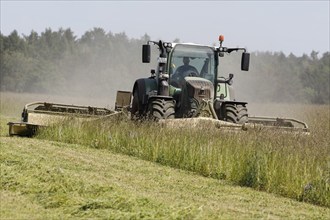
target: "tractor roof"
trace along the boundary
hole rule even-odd
[[[213,46],[199,44],[193,43],[171,43],[173,48],[177,45],[188,45],[195,46],[208,47],[214,50],[217,48]]]

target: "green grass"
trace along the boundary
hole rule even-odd
[[[112,153],[108,150],[91,148],[87,146],[27,138],[17,138],[1,137],[1,151],[0,158],[1,166],[0,195],[1,199],[0,208],[1,219],[140,219],[144,218],[151,219],[266,219],[327,219],[330,213],[330,209],[299,202],[263,192],[259,192],[248,188],[231,186],[225,181],[208,178],[186,171],[175,169],[129,156]]]
[[[37,138],[46,139],[69,143],[76,143],[88,146],[92,148],[108,149],[114,152],[134,156],[142,159],[185,170],[192,171],[204,176],[226,180],[236,185],[251,187],[255,189],[277,194],[298,200],[329,207],[330,203],[329,176],[329,158],[328,131],[320,131],[316,134],[313,130],[311,135],[305,135],[282,133],[274,131],[251,131],[236,133],[226,132],[209,127],[205,127],[201,129],[170,129],[151,123],[134,123],[130,121],[109,119],[98,122],[81,122],[69,119],[67,121],[44,130]]]
[[[257,191],[250,191],[252,196],[262,191],[304,202],[326,207],[325,211],[329,215],[330,199],[330,168],[330,117],[329,106],[297,105],[266,105],[258,108],[271,115],[283,116],[286,108],[288,116],[305,120],[311,128],[311,135],[303,135],[284,133],[273,131],[260,131],[252,130],[237,133],[227,132],[207,126],[200,129],[171,129],[151,123],[135,123],[121,118],[90,122],[82,122],[70,119],[41,131],[37,138],[45,140],[18,139],[12,138],[23,146],[30,141],[36,141],[37,145],[58,145],[63,150],[67,148],[73,148],[82,152],[100,154],[119,153],[159,164],[192,172],[201,176],[212,177],[207,180],[224,184],[232,190],[231,185],[242,186],[252,188]],[[7,122],[14,119],[9,108],[16,108],[16,104],[8,101],[11,94],[5,94],[7,102],[1,102],[0,124],[1,136],[6,136],[8,132]],[[10,188],[5,190],[3,196],[10,201],[4,210],[8,210],[11,205],[15,206],[22,193],[22,189],[14,190]],[[252,203],[251,207],[244,206],[240,212],[244,213],[241,217],[258,218],[263,216],[246,214],[247,209],[255,208],[260,209],[258,202],[252,199],[247,199]],[[197,217],[206,217],[208,212],[199,215],[197,210],[185,215],[181,213],[174,216]],[[278,210],[274,211],[270,210],[272,218],[292,217],[294,216],[278,214]],[[70,184],[64,185],[64,196],[69,189],[76,194],[79,189],[70,189]],[[171,213],[176,213],[178,209],[166,211],[161,208],[165,212],[156,217],[165,216]],[[143,184],[148,185],[151,179],[158,179],[157,175],[150,177],[143,177],[147,179]],[[197,197],[186,200],[190,203],[203,198]],[[42,161],[34,159],[30,154],[30,159],[38,164]],[[63,214],[65,201],[58,212]],[[6,140],[6,146],[11,139],[2,139],[1,144]],[[36,204],[35,209],[44,209],[44,203],[41,208]],[[308,210],[302,217],[306,217],[310,214]],[[125,167],[123,173],[132,169]],[[134,176],[137,171],[133,170],[130,175]],[[104,205],[106,210],[112,208],[108,205]],[[232,213],[227,216],[231,218],[236,216]],[[47,190],[46,186],[41,186],[41,190]],[[203,188],[202,183],[196,183],[199,187]],[[263,192],[262,197],[271,195]],[[48,216],[43,211],[40,216]],[[195,193],[204,195],[201,190]],[[156,207],[151,207],[150,212],[154,209],[160,209]],[[87,160],[89,164],[97,161]],[[50,199],[50,195],[46,194],[45,198]],[[60,181],[54,185],[63,185]],[[69,212],[69,217],[76,216]],[[82,197],[87,198],[92,195],[85,195]],[[23,167],[32,162],[26,162]],[[29,173],[24,178],[31,177]],[[83,186],[87,183],[77,183]],[[305,203],[296,203],[301,204],[310,207]],[[316,211],[322,216],[323,212]],[[289,206],[287,212],[292,211]],[[13,151],[18,150],[12,146]],[[176,181],[171,183],[176,186]],[[3,179],[3,171],[0,178]],[[238,197],[244,195],[238,193]],[[69,203],[69,207],[75,206]],[[118,215],[112,212],[112,216]],[[126,161],[128,167],[130,162]],[[31,185],[40,184],[37,182]],[[22,161],[20,157],[17,161]],[[124,189],[119,187],[119,191]],[[22,202],[26,199],[22,197]],[[100,205],[90,205],[104,207]],[[129,198],[125,197],[125,201]]]

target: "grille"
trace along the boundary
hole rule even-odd
[[[188,96],[195,99],[196,99],[200,104],[203,99],[213,99],[214,88],[212,83],[209,81],[205,79],[199,78],[187,79],[188,77],[187,78],[186,76]]]

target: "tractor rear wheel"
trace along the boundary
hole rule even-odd
[[[246,106],[242,104],[226,104],[225,107],[225,119],[226,121],[238,124],[243,124],[247,122],[248,122],[248,115]]]
[[[132,107],[131,110],[131,118],[134,119],[142,119],[145,114],[145,108],[141,103],[139,99],[139,96],[138,89],[135,89],[133,93]]]
[[[174,119],[175,117],[175,105],[173,100],[155,99],[151,101],[151,102],[149,105],[149,117],[154,120],[165,119]]]

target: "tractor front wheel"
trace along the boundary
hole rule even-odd
[[[243,124],[247,122],[248,122],[248,115],[246,106],[242,104],[226,104],[225,107],[225,119],[226,121],[238,124]]]
[[[155,99],[151,101],[149,105],[149,114],[150,118],[154,120],[165,119],[174,119],[175,117],[175,105],[173,100]]]

